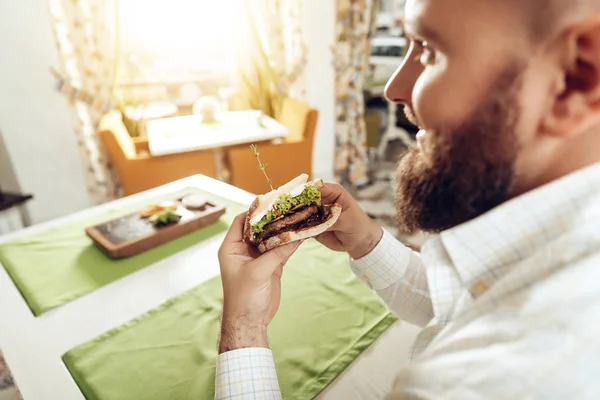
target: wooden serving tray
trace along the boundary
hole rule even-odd
[[[97,247],[110,257],[115,259],[129,257],[136,255],[153,248],[214,223],[225,213],[226,208],[207,202],[202,208],[194,209],[185,207],[181,204],[180,199],[176,199],[177,213],[182,216],[179,222],[162,227],[155,227],[146,219],[141,217],[139,212],[133,213],[93,226],[86,228],[85,232],[93,241]]]

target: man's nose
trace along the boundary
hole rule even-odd
[[[414,58],[409,52],[406,56],[403,62],[395,72],[388,82],[385,89],[384,94],[387,100],[391,102],[405,104],[410,104],[411,102],[412,94],[415,84],[423,69],[420,63],[414,60]]]

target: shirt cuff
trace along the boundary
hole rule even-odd
[[[357,276],[360,279],[375,291],[385,290],[395,284],[404,274],[410,259],[412,251],[395,238],[394,236],[384,229],[382,238],[375,248],[365,256],[356,260],[351,260],[350,267]]]
[[[279,387],[272,353],[270,349],[262,348],[244,348],[223,353],[218,356],[215,387],[215,400],[235,398],[278,400],[282,398]]]

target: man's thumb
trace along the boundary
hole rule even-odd
[[[298,248],[301,243],[300,241],[295,241],[282,246],[279,246],[267,252],[258,258],[256,261],[266,273],[272,274],[279,266],[287,262],[288,260]]]

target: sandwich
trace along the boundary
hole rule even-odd
[[[324,186],[322,180],[308,181],[308,175],[303,174],[277,189],[263,195],[259,195],[252,204],[246,218],[243,235],[244,241],[255,246],[262,253],[284,244],[309,238],[314,237],[326,231],[335,224],[342,211],[342,206],[338,204],[322,205],[320,189]]]

